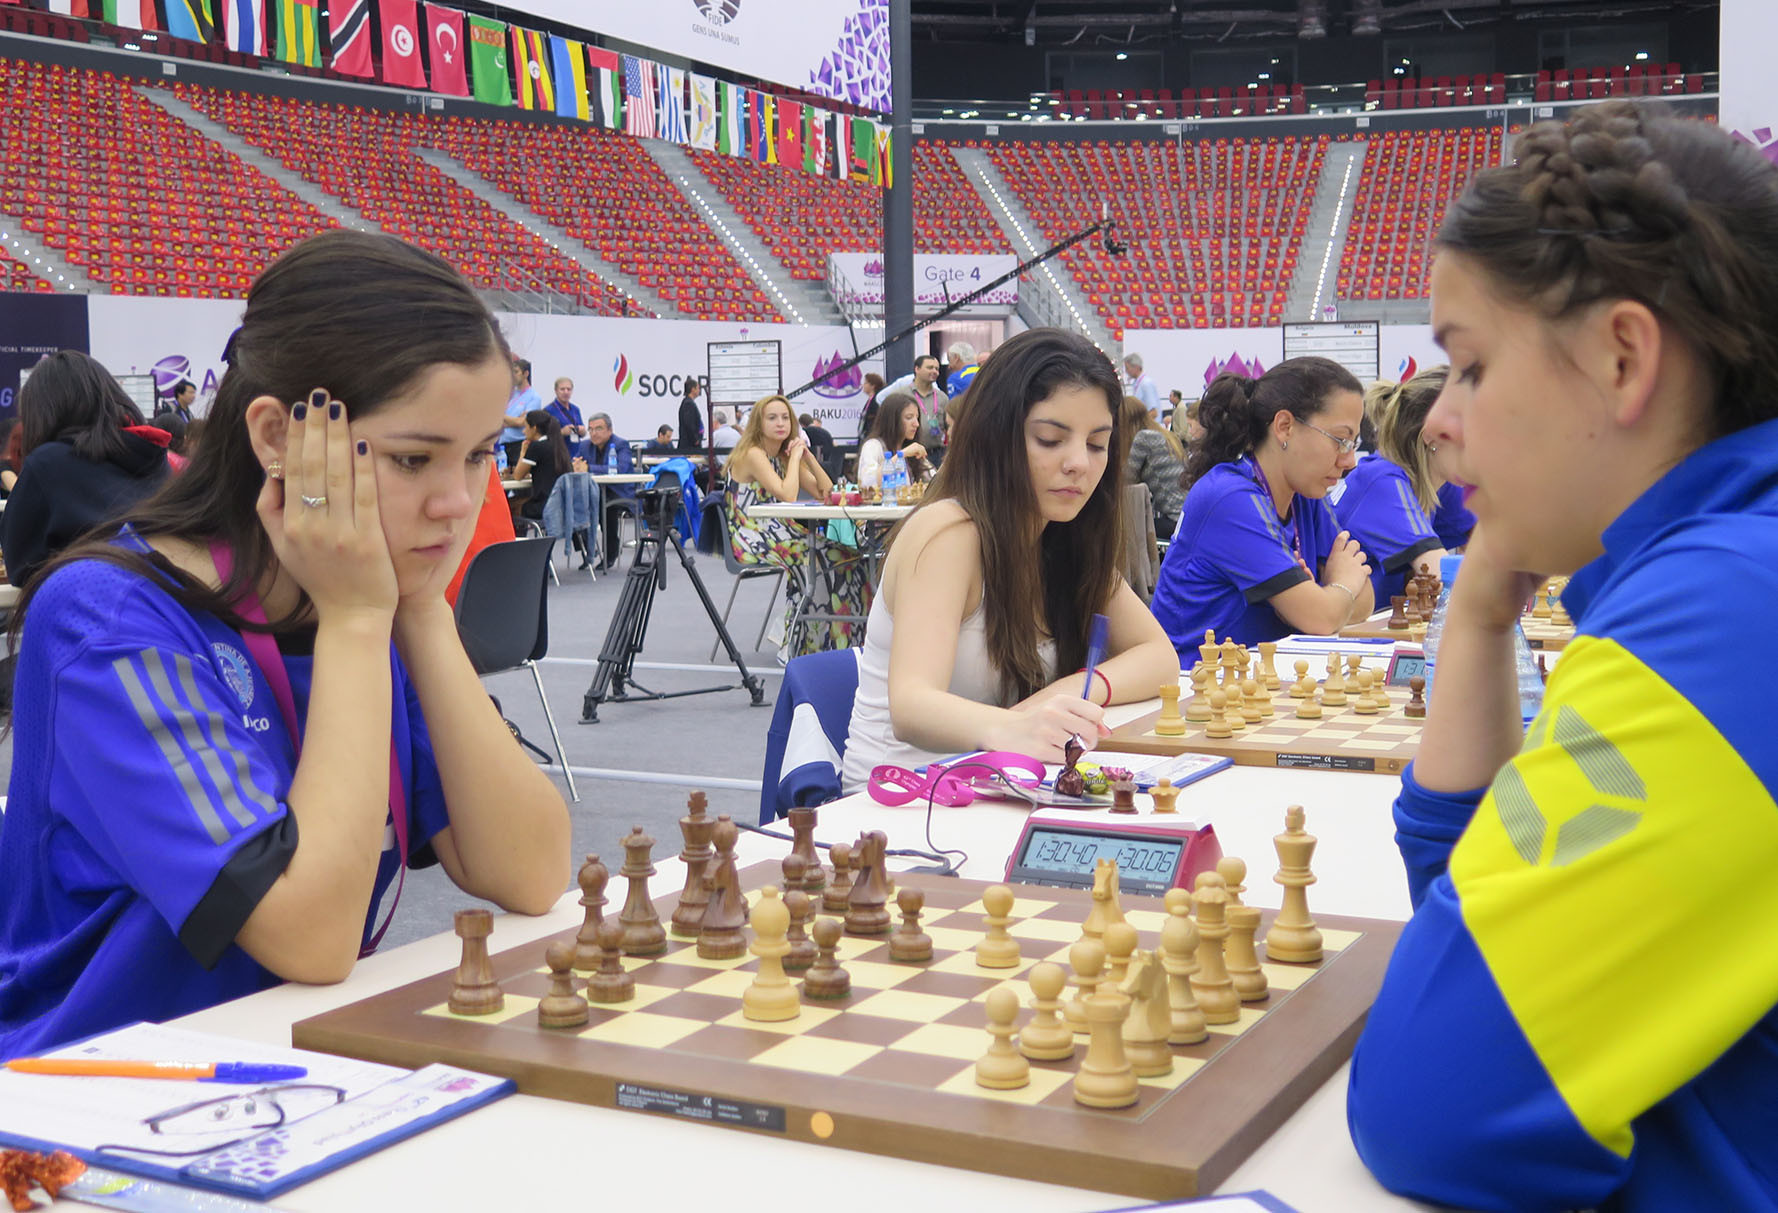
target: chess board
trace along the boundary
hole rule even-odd
[[[1386,625],[1391,613],[1386,610],[1368,618],[1361,622],[1342,627],[1338,633],[1339,637],[1349,639],[1385,639],[1409,644],[1414,643],[1412,627],[1406,627],[1391,629]]]
[[[806,999],[799,1018],[778,1025],[747,1021],[739,1008],[757,960],[700,960],[693,943],[672,937],[663,957],[624,959],[636,982],[635,998],[621,1005],[593,1005],[587,1026],[553,1030],[539,1028],[535,1009],[548,984],[544,939],[493,955],[506,1005],[491,1016],[464,1017],[448,1011],[449,971],[294,1024],[296,1046],[410,1067],[437,1060],[513,1078],[523,1092],[651,1113],[819,1144],[1152,1199],[1181,1198],[1213,1189],[1343,1063],[1354,1046],[1402,923],[1320,917],[1328,954],[1318,965],[1264,964],[1271,995],[1243,1006],[1239,1023],[1212,1028],[1207,1042],[1174,1048],[1174,1073],[1141,1081],[1139,1103],[1123,1110],[1093,1110],[1073,1102],[1070,1084],[1086,1045],[1080,1036],[1072,1060],[1031,1063],[1031,1085],[1007,1092],[977,1087],[972,1068],[989,1044],[983,1003],[990,991],[1010,981],[1027,1006],[1029,967],[1046,958],[1062,964],[1092,906],[1089,892],[1018,885],[1010,932],[1022,947],[1016,969],[986,970],[976,967],[972,949],[983,936],[980,882],[902,873],[897,882],[923,889],[934,958],[920,965],[891,962],[886,939],[843,938],[838,955],[853,980],[849,997],[825,1004]],[[1125,897],[1124,910],[1145,948],[1155,948],[1166,911],[1158,899]],[[742,870],[743,888],[760,888],[778,866],[761,864]],[[656,899],[665,921],[671,900]]]
[[[1118,726],[1097,750],[1163,755],[1197,752],[1229,757],[1238,765],[1397,774],[1416,756],[1425,720],[1406,718],[1402,712],[1410,696],[1403,687],[1389,688],[1390,707],[1371,716],[1354,712],[1352,705],[1358,694],[1349,679],[1347,705],[1323,706],[1320,720],[1299,719],[1295,716],[1298,701],[1288,695],[1289,679],[1270,697],[1275,716],[1235,731],[1230,738],[1208,738],[1205,723],[1186,721],[1184,736],[1162,736],[1153,732],[1160,710]],[[1183,715],[1190,692],[1181,695],[1180,711]]]
[[[1560,625],[1552,623],[1550,618],[1540,618],[1528,613],[1521,618],[1521,626],[1530,648],[1537,651],[1561,651],[1574,639],[1574,629],[1572,622]]]

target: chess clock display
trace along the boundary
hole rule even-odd
[[[1121,886],[1133,894],[1160,897],[1170,888],[1190,888],[1199,871],[1213,870],[1223,853],[1211,825],[1182,820],[1157,823],[1115,818],[1107,814],[1039,810],[1028,817],[1008,862],[1005,878],[1010,882],[1050,887],[1091,889],[1097,863],[1105,858],[1117,861]]]
[[[1427,661],[1423,650],[1399,648],[1392,656],[1385,680],[1386,685],[1404,687],[1409,685],[1409,679],[1417,676],[1423,678],[1427,675]]]

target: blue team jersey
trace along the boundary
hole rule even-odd
[[[1244,645],[1278,639],[1292,630],[1269,605],[1271,597],[1304,581],[1318,581],[1340,527],[1326,500],[1295,495],[1285,520],[1279,518],[1267,493],[1260,487],[1252,459],[1244,458],[1213,467],[1189,490],[1152,599],[1152,610],[1181,654],[1194,659],[1207,631]],[[1297,557],[1298,539],[1303,559]]]
[[[1746,1210],[1778,1208],[1778,971],[1769,934],[1778,910],[1778,748],[1764,675],[1778,666],[1770,603],[1778,600],[1778,421],[1711,442],[1666,474],[1604,531],[1604,555],[1574,575],[1562,597],[1577,625],[1520,752],[1484,791],[1435,795],[1406,774],[1394,814],[1415,906],[1357,1048],[1350,1075],[1348,1119],[1360,1155],[1390,1189],[1437,1203],[1477,1209]]]
[[[83,561],[58,571],[40,587],[27,617],[14,685],[14,749],[7,807],[0,839],[0,1059],[22,1055],[139,1020],[161,1021],[274,985],[278,979],[232,941],[296,849],[298,828],[285,803],[296,754],[269,686],[235,632],[210,615],[189,612],[151,581],[101,561]],[[408,801],[410,867],[433,862],[430,840],[448,823],[437,767],[417,698],[392,647],[394,737]],[[366,935],[398,862],[391,825],[366,917]],[[313,658],[285,658],[299,719],[307,713]]]
[[[1333,506],[1339,524],[1363,548],[1372,566],[1371,581],[1377,605],[1388,605],[1391,596],[1402,594],[1414,561],[1424,554],[1443,547],[1431,521],[1417,501],[1408,471],[1377,453],[1366,454],[1344,479],[1342,491]]]
[[[1466,545],[1477,521],[1464,502],[1463,490],[1447,482],[1438,490],[1438,505],[1432,517],[1433,528],[1440,541],[1440,545],[1449,551],[1453,551]]]

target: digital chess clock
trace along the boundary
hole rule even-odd
[[[1007,864],[1006,881],[1050,887],[1092,889],[1097,861],[1106,857],[1118,862],[1120,889],[1126,893],[1159,897],[1173,887],[1190,888],[1198,872],[1214,869],[1223,852],[1211,826],[1173,815],[1155,814],[1140,815],[1041,809],[1029,814]]]

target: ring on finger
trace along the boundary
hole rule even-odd
[[[317,496],[312,496],[304,494],[301,497],[302,504],[306,507],[311,508],[321,508],[327,505],[328,499],[325,495]]]

